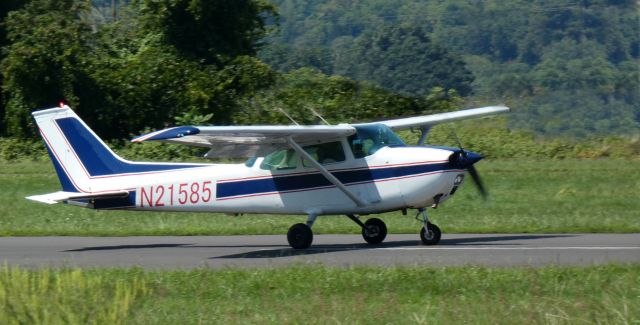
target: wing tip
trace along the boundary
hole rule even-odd
[[[197,127],[193,126],[177,126],[179,127],[174,127],[160,130],[141,135],[133,138],[129,141],[134,142],[139,142],[155,140],[166,140],[185,137],[186,136],[199,134],[201,130]]]

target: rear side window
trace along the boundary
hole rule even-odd
[[[315,160],[324,165],[327,164],[335,163],[344,161],[346,159],[343,147],[341,142],[337,141],[336,142],[332,142],[315,145],[305,146],[303,149]],[[313,166],[310,162],[303,158],[303,163],[304,167],[311,167]]]

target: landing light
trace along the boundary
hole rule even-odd
[[[454,185],[460,185],[462,182],[464,178],[464,174],[461,174],[457,175],[454,181]]]

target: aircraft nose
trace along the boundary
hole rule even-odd
[[[484,158],[483,156],[477,153],[469,151],[465,151],[466,153],[466,158],[469,163],[469,165],[471,165],[479,161]]]
[[[457,168],[465,169],[471,166],[485,157],[477,153],[470,151],[462,150],[458,150],[451,154],[449,159],[449,163],[453,166]]]

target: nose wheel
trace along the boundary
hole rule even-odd
[[[435,225],[431,223],[427,223],[421,230],[420,235],[421,240],[424,245],[434,245],[438,244],[441,238],[441,231],[438,226]]]
[[[416,216],[416,219],[423,222],[424,225],[421,230],[420,235],[421,240],[424,245],[434,245],[438,244],[441,238],[441,231],[439,227],[434,224],[430,223],[428,216],[425,209],[421,208],[422,209],[418,209],[418,212]]]

